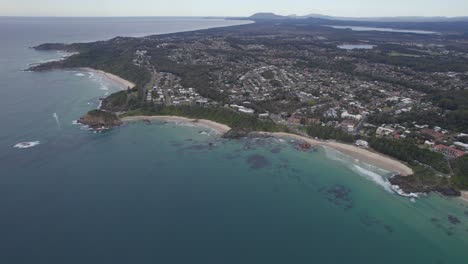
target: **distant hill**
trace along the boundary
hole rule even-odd
[[[277,15],[273,13],[257,13],[249,17],[251,19],[285,19],[289,18],[287,16],[283,16]]]
[[[266,20],[281,19],[299,19],[316,18],[332,20],[358,21],[377,22],[451,22],[468,21],[468,16],[462,17],[445,17],[441,16],[435,17],[411,16],[393,17],[337,17],[318,14],[311,14],[303,16],[294,15],[284,16],[279,15],[272,13],[268,13],[257,13],[249,17],[249,19],[257,20],[268,19]]]

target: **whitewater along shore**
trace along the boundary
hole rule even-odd
[[[464,201],[468,202],[468,191],[462,191],[461,194],[462,192],[462,197],[461,197]]]
[[[90,72],[102,75],[111,80],[117,83],[121,86],[122,90],[126,90],[128,88],[134,88],[136,85],[134,83],[124,79],[118,76],[104,71],[91,68],[77,68],[77,70],[81,71]]]
[[[351,145],[330,141],[322,141],[303,136],[286,133],[278,133],[254,132],[254,134],[259,135],[285,139],[283,138],[306,142],[313,146],[322,146],[331,148],[343,153],[365,163],[370,164],[388,171],[398,173],[399,175],[406,176],[413,174],[413,170],[408,166],[401,162],[381,154],[364,149]],[[201,120],[175,116],[133,116],[131,117],[126,117],[122,118],[122,122],[143,121],[148,121],[157,120],[169,122],[184,122],[211,128],[220,134],[224,134],[231,130],[229,126],[208,120]]]
[[[388,171],[397,173],[402,176],[407,176],[413,174],[413,170],[408,166],[399,161],[396,160],[379,153],[373,152],[372,151],[355,146],[347,144],[340,143],[333,141],[323,141],[310,138],[298,135],[286,133],[269,133],[261,132],[257,134],[281,138],[287,138],[306,142],[314,146],[322,146],[326,147],[331,148],[365,163],[367,163]]]

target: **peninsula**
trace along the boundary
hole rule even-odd
[[[30,68],[36,71],[76,68],[90,68],[108,73],[128,81],[125,89],[104,99],[100,110],[91,111],[80,120],[93,127],[112,127],[126,121],[155,118],[173,119],[177,116],[212,127],[229,137],[245,136],[252,132],[262,132],[272,136],[290,137],[334,148],[362,160],[399,173],[392,181],[408,192],[425,192],[436,191],[453,196],[461,196],[460,190],[468,190],[468,159],[465,155],[468,147],[468,76],[468,21],[439,23],[348,21],[312,17],[298,19],[283,17],[279,19],[272,14],[262,14],[248,19],[258,20],[254,24],[140,38],[118,37],[107,41],[69,44],[45,44],[35,47],[36,50],[62,50],[75,53],[64,60],[46,63]]]

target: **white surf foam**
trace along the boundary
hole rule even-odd
[[[391,187],[393,191],[394,191],[398,194],[402,196],[407,197],[412,199],[419,198],[420,194],[414,193],[410,193],[408,194],[403,191],[400,187],[396,185],[392,185]]]
[[[108,91],[109,89],[109,87],[107,85],[103,84],[101,84],[100,89],[101,90]]]
[[[205,131],[200,132],[201,135],[211,136],[211,134]]]
[[[57,113],[53,113],[53,116],[57,124],[58,129],[61,129],[61,127],[58,115]]]
[[[82,77],[84,77],[86,75],[82,73],[76,73],[75,76]]]
[[[413,193],[407,194],[397,186],[392,185],[389,181],[384,175],[390,176],[391,172],[382,169],[360,161],[344,154],[336,150],[330,148],[324,147],[327,158],[337,161],[341,162],[351,169],[356,173],[374,182],[378,185],[384,188],[387,192],[391,193],[395,193],[402,196],[414,199],[419,198],[420,194]]]
[[[34,141],[30,142],[22,142],[15,145],[14,144],[14,148],[23,149],[31,148],[36,146],[40,144],[40,141]]]
[[[391,184],[387,179],[380,175],[372,171],[363,168],[355,164],[353,166],[353,170],[359,174],[381,186],[387,191],[391,193],[393,193],[392,185]]]

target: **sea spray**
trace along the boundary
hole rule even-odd
[[[54,113],[53,116],[57,124],[58,129],[61,129],[61,127],[58,115],[57,113]]]
[[[328,158],[340,162],[352,170],[359,175],[365,177],[365,178],[374,182],[382,187],[390,193],[394,193],[396,191],[392,187],[391,183],[387,179],[384,175],[391,173],[382,169],[360,161],[343,153],[328,147],[324,147],[325,153]]]
[[[13,146],[14,148],[23,149],[31,148],[36,146],[40,144],[40,141],[34,141],[30,142],[22,142],[17,144]]]
[[[392,185],[391,184],[387,179],[380,175],[372,171],[363,168],[357,165],[353,165],[353,171],[366,178],[376,183],[381,186],[387,191],[391,193],[393,193]]]

